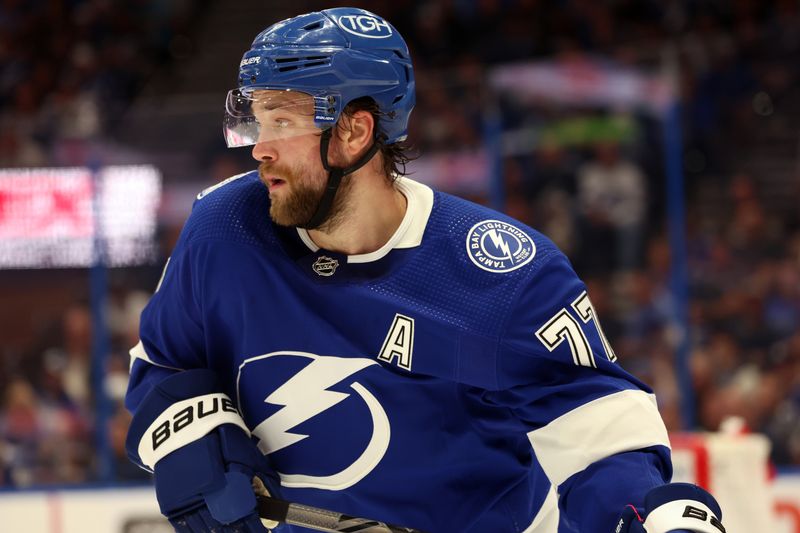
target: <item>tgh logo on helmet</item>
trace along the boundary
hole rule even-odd
[[[393,34],[391,26],[385,21],[379,17],[367,15],[345,15],[338,18],[338,24],[345,31],[358,36],[369,38],[388,38]]]

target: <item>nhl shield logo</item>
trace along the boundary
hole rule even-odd
[[[338,260],[327,256],[321,256],[313,263],[312,267],[315,273],[321,276],[327,277],[332,276],[335,272],[339,264]]]
[[[515,226],[498,220],[484,220],[474,225],[467,234],[466,245],[469,258],[475,265],[484,270],[495,273],[505,273],[518,269],[531,261],[535,255],[536,249],[535,244],[527,234]]]

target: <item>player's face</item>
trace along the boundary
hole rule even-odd
[[[268,188],[271,201],[270,215],[277,224],[288,226],[301,226],[311,219],[324,193],[328,175],[322,166],[320,154],[320,130],[313,124],[313,99],[306,95],[299,99],[297,93],[283,95],[274,91],[260,91],[254,95],[257,102],[259,95],[263,97],[264,105],[254,105],[254,113],[260,125],[259,139],[253,150],[253,157],[260,161],[259,168],[260,179]],[[341,190],[328,218],[336,217],[343,209],[341,198],[346,197],[346,190]],[[333,165],[340,157],[335,139],[329,147],[329,160]]]

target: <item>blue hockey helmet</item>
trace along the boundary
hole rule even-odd
[[[312,96],[314,101],[314,124],[323,131],[335,124],[347,104],[359,98],[368,97],[375,101],[380,111],[377,134],[384,136],[386,145],[406,140],[409,117],[415,103],[415,86],[413,69],[407,45],[395,28],[381,17],[363,9],[342,7],[305,14],[273,24],[257,36],[239,64],[238,89],[230,90],[226,103],[225,135],[228,146],[243,146],[257,144],[259,124],[249,111],[252,92],[263,89],[301,92]]]

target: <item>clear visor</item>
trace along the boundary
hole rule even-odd
[[[316,97],[304,92],[290,90],[256,89],[247,92],[237,89],[229,91],[226,100],[223,129],[227,147],[237,147],[254,145],[260,142],[289,138],[321,132],[321,127],[317,125],[320,104],[325,104],[327,97]]]

